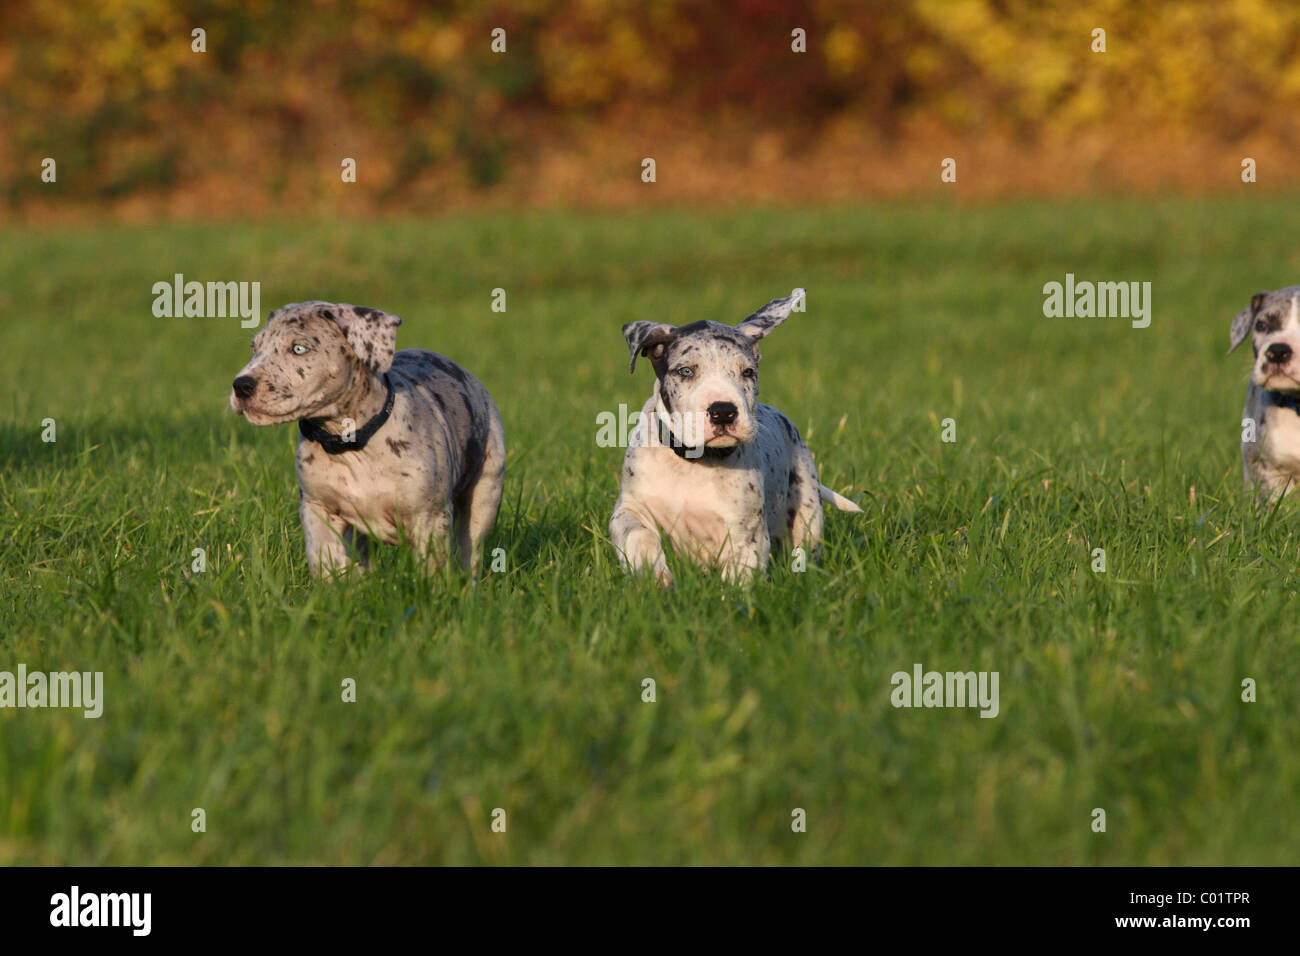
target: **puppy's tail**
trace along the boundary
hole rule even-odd
[[[822,502],[844,512],[857,513],[862,513],[862,509],[858,505],[835,492],[824,485],[819,485],[819,492]]]

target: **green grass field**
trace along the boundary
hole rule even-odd
[[[1238,444],[1248,357],[1225,358],[1228,322],[1254,291],[1297,282],[1300,254],[1287,243],[1300,197],[1262,200],[1158,200],[689,213],[484,215],[429,223],[373,222],[8,230],[0,240],[0,669],[104,671],[104,715],[96,721],[65,710],[0,710],[0,863],[75,864],[675,864],[1292,864],[1300,847],[1300,643],[1296,629],[1297,516],[1288,509],[1257,515],[1241,484]],[[296,511],[292,425],[257,430],[228,412],[227,393],[251,337],[234,319],[155,319],[150,287],[180,271],[187,279],[261,281],[263,311],[307,297],[362,303],[403,315],[398,345],[444,351],[482,378],[502,409],[510,451],[505,498],[490,544],[508,552],[507,573],[425,579],[405,551],[381,549],[372,575],[332,585],[309,580]],[[623,451],[596,446],[596,416],[649,395],[650,368],[629,376],[620,325],[633,319],[734,321],[801,284],[809,304],[763,344],[762,399],[790,413],[816,455],[823,482],[863,503],[863,516],[829,512],[824,565],[799,575],[783,560],[748,591],[678,564],[672,591],[622,577],[606,533]],[[1070,272],[1080,279],[1152,281],[1154,321],[1044,318],[1042,286]],[[1000,672],[1000,715],[891,707],[891,673],[925,669]],[[192,548],[208,551],[207,573],[190,574]],[[490,831],[493,808],[507,810],[507,833]],[[507,290],[507,312],[489,310],[494,287]],[[807,811],[807,833],[791,832],[792,809]],[[643,678],[657,681],[657,703],[641,702]],[[955,419],[957,442],[940,442],[942,419]],[[57,443],[40,441],[44,418],[56,419]],[[1258,682],[1258,702],[1240,700],[1245,677]],[[1090,570],[1095,547],[1107,551],[1107,573]],[[341,702],[346,677],[357,680],[357,703]],[[202,807],[208,830],[191,832],[191,810]],[[1107,832],[1092,832],[1095,807],[1107,810]]]

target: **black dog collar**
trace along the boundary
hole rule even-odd
[[[1274,404],[1282,407],[1289,408],[1294,411],[1297,415],[1300,415],[1300,395],[1279,393],[1271,390],[1269,393]]]
[[[394,390],[388,375],[386,373],[383,380],[387,390],[385,403],[381,411],[362,427],[356,431],[351,441],[345,440],[342,436],[334,435],[326,431],[313,419],[303,419],[298,421],[300,433],[304,439],[316,442],[329,454],[338,454],[349,451],[359,451],[364,449],[369,440],[389,418],[394,404]]]
[[[689,448],[674,435],[669,427],[660,418],[659,423],[661,444],[668,446],[680,459],[697,461],[703,458],[723,459],[733,454],[738,446],[732,446],[721,448],[712,448],[707,445],[693,448]]]

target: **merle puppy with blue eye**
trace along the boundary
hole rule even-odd
[[[798,289],[789,297],[774,300],[735,326],[704,320],[680,327],[646,320],[623,326],[634,372],[638,355],[649,359],[657,378],[628,444],[618,500],[608,527],[622,565],[634,571],[650,570],[665,587],[673,582],[662,540],[667,536],[676,552],[706,566],[720,567],[726,580],[746,580],[767,567],[773,544],[787,543],[815,561],[820,557],[824,502],[844,511],[859,512],[858,506],[821,484],[813,457],[789,418],[776,409],[758,402],[759,341],[786,320],[803,299],[804,290]]]
[[[1249,306],[1237,314],[1231,322],[1229,355],[1250,336],[1255,357],[1243,412],[1242,439],[1243,470],[1246,486],[1255,488],[1260,500],[1265,501],[1287,494],[1300,482],[1300,286],[1290,286],[1274,292],[1262,291],[1253,296]]]
[[[370,536],[386,543],[410,542],[433,568],[441,565],[455,549],[464,568],[477,571],[483,543],[496,517],[502,492],[505,446],[501,418],[489,393],[475,377],[443,355],[415,348],[394,352],[399,317],[376,309],[317,301],[287,305],[273,312],[253,341],[253,357],[234,379],[230,407],[256,426],[297,421],[300,435],[297,453],[301,521],[312,575],[365,567]]]

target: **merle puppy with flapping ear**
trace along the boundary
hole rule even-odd
[[[798,289],[789,297],[772,301],[734,327],[704,320],[680,327],[650,321],[631,322],[623,327],[634,371],[638,355],[649,359],[657,376],[653,394],[645,404],[626,453],[619,496],[610,523],[610,535],[625,568],[652,570],[665,586],[672,582],[660,534],[667,534],[676,550],[706,565],[720,566],[727,580],[748,579],[755,570],[766,570],[773,542],[788,542],[815,560],[820,556],[824,502],[844,511],[859,512],[861,508],[821,484],[813,458],[790,419],[776,409],[758,402],[759,341],[786,320],[803,299],[804,289]]]
[[[450,555],[453,532],[462,567],[477,572],[482,544],[495,519],[502,493],[505,447],[502,422],[490,394],[476,378],[443,355],[413,348],[394,352],[399,317],[375,309],[316,301],[287,305],[273,312],[252,343],[253,357],[234,380],[229,404],[255,426],[297,421],[300,433],[297,455],[301,518],[311,574],[365,566],[370,535],[388,544],[408,539],[434,568]]]
[[[1300,482],[1300,286],[1292,286],[1274,292],[1260,291],[1252,297],[1250,305],[1235,316],[1231,323],[1229,355],[1250,336],[1255,357],[1243,412],[1242,439],[1243,472],[1247,487],[1255,488],[1261,501],[1286,494]]]

